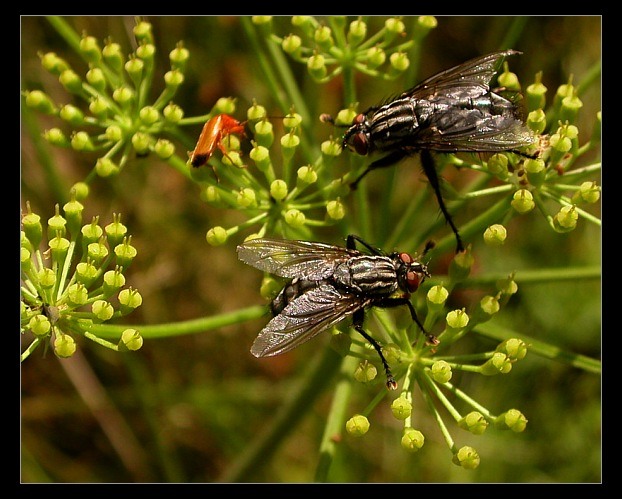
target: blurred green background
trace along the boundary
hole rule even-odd
[[[248,348],[268,317],[202,334],[147,341],[137,353],[122,355],[82,340],[73,359],[58,360],[52,352],[37,352],[21,365],[21,482],[222,482],[253,441],[298,388],[298,381],[308,366],[328,345],[322,336],[288,354],[266,360],[254,359]],[[517,434],[491,429],[477,438],[449,423],[457,444],[475,446],[483,462],[473,472],[455,466],[438,429],[421,400],[416,398],[414,421],[427,438],[424,448],[414,455],[400,448],[401,423],[392,418],[386,400],[371,413],[372,429],[363,439],[344,436],[329,478],[341,482],[599,482],[601,478],[601,379],[598,375],[529,354],[507,376],[488,377],[463,375],[451,381],[494,412],[517,408],[530,420],[525,432]],[[192,319],[263,303],[257,292],[262,274],[237,262],[235,247],[247,234],[220,247],[208,247],[204,233],[214,225],[230,226],[242,221],[234,211],[212,209],[199,199],[199,189],[155,157],[133,161],[113,181],[96,180],[86,204],[85,221],[98,213],[104,225],[112,221],[112,213],[121,213],[139,253],[128,274],[128,283],[140,291],[144,304],[123,323],[154,324]],[[549,105],[558,86],[573,76],[575,85],[601,57],[601,17],[526,17],[519,22],[513,17],[442,17],[423,43],[419,70],[391,83],[375,82],[362,75],[357,83],[362,110],[436,72],[500,47],[506,36],[515,37],[512,47],[525,54],[511,59],[511,69],[526,87],[541,69]],[[266,88],[255,57],[236,17],[166,17],[149,17],[157,45],[156,83],[169,68],[168,54],[180,40],[192,52],[184,83],[174,99],[190,117],[207,113],[220,96],[237,97],[240,120],[254,98],[275,115],[282,115]],[[600,359],[601,300],[600,281],[551,283],[520,285],[519,292],[495,320],[538,339],[593,358]],[[582,221],[576,231],[563,235],[553,233],[538,212],[510,221],[511,240],[501,252],[477,245],[474,274],[600,264],[600,229]],[[44,129],[60,125],[60,121],[24,110],[22,117],[21,199],[45,220],[52,216],[60,193],[66,196],[71,185],[87,176],[97,156],[47,146],[38,139]],[[330,384],[271,455],[239,481],[266,482],[311,482],[319,457],[318,449],[333,391]],[[42,17],[21,17],[21,90],[42,88],[58,103],[72,102],[56,78],[41,68],[38,54],[54,50],[82,75],[87,67]],[[120,43],[126,54],[135,49],[132,33],[134,17],[66,17],[76,31]],[[343,108],[339,77],[324,86],[312,83],[303,65],[290,62],[313,117]],[[599,82],[581,95],[580,144],[588,140],[601,99]],[[376,389],[355,385],[349,412],[360,412],[376,394]],[[398,204],[413,186],[423,187],[407,165],[396,167],[407,180],[394,197]],[[452,297],[456,305],[469,307],[480,296],[476,290],[464,290]],[[294,30],[288,17],[274,18],[275,31],[283,37]],[[333,130],[319,122],[311,124],[319,140],[326,140]],[[463,344],[477,352],[493,343],[476,337]],[[61,185],[55,184],[44,166],[48,160],[60,173]],[[443,175],[459,189],[461,173],[448,168]],[[438,217],[437,205],[430,201],[421,217]],[[199,126],[186,130],[191,141],[201,132]],[[386,18],[371,18],[369,26],[380,26]],[[431,262],[431,274],[442,271]],[[346,234],[332,234],[332,243]],[[598,158],[595,153],[580,162]]]

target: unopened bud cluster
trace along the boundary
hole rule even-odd
[[[125,330],[116,344],[95,336],[91,331],[92,326],[129,314],[142,304],[142,297],[136,289],[126,286],[125,272],[137,254],[131,243],[131,238],[119,215],[114,216],[112,222],[103,227],[95,216],[90,223],[83,224],[82,216],[84,207],[73,195],[73,200],[63,205],[63,214],[57,204],[54,215],[44,223],[39,215],[31,211],[29,204],[22,218],[21,245],[21,332],[33,335],[33,341],[21,356],[24,361],[40,344],[49,342],[55,354],[61,358],[73,356],[77,348],[76,337],[83,336],[115,350],[138,350],[143,342],[139,332],[133,329]]]
[[[27,106],[41,113],[58,117],[63,124],[45,131],[44,136],[51,144],[84,152],[97,152],[99,156],[92,165],[95,173],[101,177],[109,177],[118,174],[133,155],[127,154],[130,149],[139,157],[153,153],[166,161],[175,154],[174,143],[161,135],[168,132],[178,136],[177,126],[182,123],[183,111],[172,100],[183,81],[189,52],[181,42],[169,53],[170,68],[165,73],[161,82],[154,81],[154,69],[156,48],[149,22],[139,20],[134,27],[137,49],[129,55],[123,53],[120,45],[109,38],[103,43],[84,32],[76,49],[89,66],[83,71],[70,67],[69,63],[54,52],[42,53],[40,57],[43,68],[56,77],[65,90],[83,102],[82,108],[72,104],[59,104],[41,90],[25,91],[25,102]],[[150,104],[151,90],[155,85],[163,88],[159,96]]]
[[[296,61],[305,65],[310,76],[317,82],[326,83],[341,73],[344,66],[349,67],[368,75],[386,79],[395,79],[406,71],[411,64],[407,53],[412,46],[420,43],[430,30],[436,27],[437,21],[433,16],[419,16],[411,32],[407,32],[404,21],[400,18],[388,18],[379,29],[360,18],[350,21],[341,16],[331,16],[330,23],[324,24],[311,16],[293,16],[291,21],[292,25],[292,33],[281,37],[266,31],[272,41],[279,43],[283,51]],[[255,23],[264,27],[268,24],[264,16],[254,18]]]

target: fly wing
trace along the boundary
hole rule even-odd
[[[362,308],[368,305],[368,301],[360,298],[354,294],[335,288],[332,284],[324,283],[306,292],[288,304],[281,312],[269,322],[259,334],[252,345],[251,352],[256,357],[274,356],[291,350],[331,327]]]
[[[286,278],[296,278],[314,280],[322,280],[333,275],[335,266],[356,255],[360,255],[359,251],[322,243],[264,238],[258,238],[244,242],[237,247],[238,256],[240,260],[260,270]]]
[[[426,98],[434,94],[439,90],[452,89],[459,87],[481,87],[483,93],[488,91],[490,81],[498,70],[502,59],[509,55],[520,54],[520,51],[510,50],[492,53],[472,59],[462,64],[436,74],[425,80],[419,84],[403,93],[400,97],[412,97],[417,99]]]

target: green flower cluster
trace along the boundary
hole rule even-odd
[[[282,47],[283,51],[296,61],[306,65],[309,74],[317,83],[326,83],[343,72],[352,69],[374,77],[390,80],[395,79],[406,71],[411,63],[406,52],[422,40],[436,25],[436,19],[430,15],[417,17],[410,38],[404,42],[406,26],[401,18],[390,18],[385,21],[384,26],[372,35],[368,37],[368,24],[360,18],[349,23],[344,16],[330,16],[325,25],[312,16],[293,16],[291,22],[296,31],[284,37],[271,34],[271,39]],[[257,16],[253,19],[256,24],[269,24],[272,18],[265,16]]]
[[[179,138],[178,126],[183,124],[183,110],[171,101],[177,90],[184,80],[184,70],[190,53],[181,43],[169,53],[171,68],[164,76],[164,89],[152,104],[147,102],[154,80],[154,57],[156,49],[149,22],[139,21],[133,29],[138,45],[135,52],[126,57],[123,53],[120,45],[108,38],[103,48],[95,37],[84,34],[78,43],[78,52],[90,67],[83,77],[62,58],[53,52],[40,54],[41,64],[47,71],[56,76],[64,88],[78,100],[82,100],[88,107],[88,111],[72,104],[57,104],[47,94],[40,90],[25,91],[25,102],[27,106],[40,112],[58,117],[73,129],[69,136],[62,129],[57,127],[46,130],[44,136],[50,144],[83,152],[95,152],[100,154],[86,182],[91,180],[93,176],[108,177],[119,173],[134,154],[140,156],[153,152],[163,159],[170,159],[176,151],[173,143],[167,139],[157,137],[163,133]]]
[[[83,336],[116,351],[138,350],[144,341],[137,330],[129,328],[123,331],[118,343],[112,343],[97,336],[91,332],[92,326],[129,314],[142,304],[142,297],[136,289],[125,287],[125,272],[138,252],[131,244],[131,237],[117,214],[111,223],[102,228],[97,216],[88,224],[82,225],[83,204],[76,200],[75,192],[72,200],[63,206],[64,216],[60,214],[58,204],[54,216],[47,221],[47,228],[45,232],[40,216],[30,210],[22,216],[21,249],[21,330],[32,334],[34,339],[22,354],[21,359],[25,360],[39,345],[50,342],[56,355],[62,358],[73,356],[77,348],[75,337]]]
[[[457,447],[438,409],[439,404],[449,413],[459,427],[475,435],[481,435],[491,423],[498,429],[510,429],[517,432],[525,430],[527,421],[520,411],[512,409],[496,415],[449,382],[455,370],[489,376],[509,373],[514,363],[524,358],[527,352],[527,346],[521,339],[509,339],[502,342],[492,351],[452,356],[444,354],[454,343],[479,325],[491,319],[518,289],[512,276],[497,282],[497,292],[493,295],[486,295],[469,313],[464,309],[447,310],[445,305],[451,291],[457,284],[468,276],[473,261],[472,254],[468,251],[456,255],[450,266],[447,285],[438,284],[429,288],[426,297],[427,308],[424,325],[427,331],[434,329],[440,320],[444,319],[444,327],[438,335],[439,345],[432,345],[426,342],[415,324],[402,330],[383,315],[376,313],[378,319],[390,341],[383,349],[386,357],[393,370],[396,379],[404,378],[399,393],[390,406],[393,416],[404,423],[401,445],[410,452],[418,451],[424,444],[424,434],[415,427],[412,418],[413,388],[418,387],[432,412],[453,455],[453,462],[467,469],[475,468],[479,463],[477,452],[471,447]],[[357,381],[369,383],[376,379],[377,369],[370,361],[374,359],[373,352],[361,344],[362,348],[353,348],[350,354],[364,358],[353,374]],[[369,431],[370,425],[365,416],[374,408],[372,403],[366,410],[353,416],[346,424],[346,431],[353,436],[361,436]],[[466,407],[469,412],[463,413],[457,409],[446,393]]]

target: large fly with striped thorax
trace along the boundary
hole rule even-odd
[[[376,153],[386,153],[383,157],[371,163],[351,185],[353,189],[372,170],[392,165],[409,156],[420,153],[423,170],[436,196],[440,209],[455,235],[457,243],[457,251],[464,251],[464,246],[457,228],[444,203],[432,151],[444,153],[465,152],[491,152],[510,151],[529,157],[536,157],[517,150],[535,142],[534,134],[523,123],[517,102],[518,92],[504,92],[500,89],[491,90],[489,85],[504,57],[521,53],[512,49],[482,56],[432,76],[384,105],[372,107],[356,116],[343,138],[343,146],[361,155]]]
[[[379,344],[363,328],[365,308],[374,307],[390,308],[404,305],[408,307],[413,320],[425,334],[429,344],[438,344],[438,340],[431,334],[426,333],[410,300],[410,296],[429,275],[427,266],[406,253],[398,252],[387,254],[371,246],[355,235],[348,235],[346,248],[315,242],[262,238],[249,240],[238,246],[237,250],[240,260],[258,269],[290,280],[272,301],[270,306],[273,317],[258,335],[250,351],[257,357],[274,356],[291,350],[350,316],[355,329],[370,342],[380,356],[386,375],[388,388],[395,389],[397,385]],[[357,240],[370,252],[364,253],[356,249]]]

